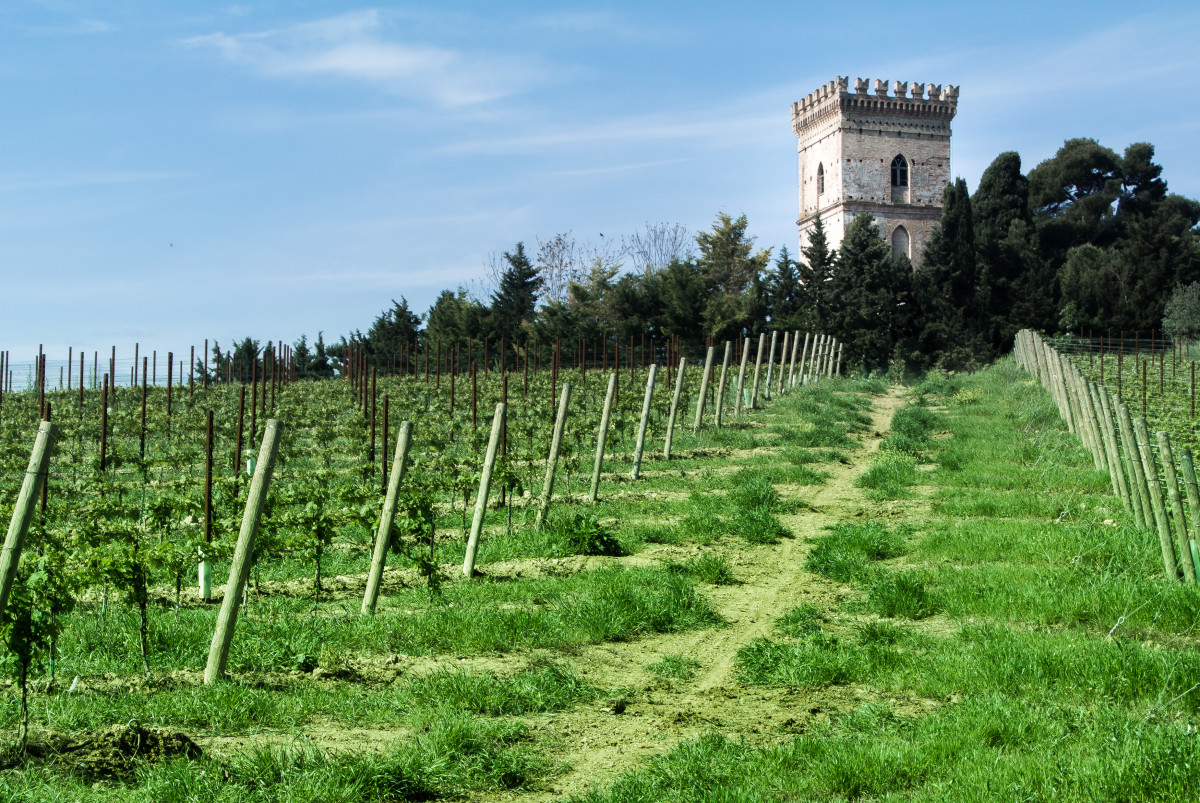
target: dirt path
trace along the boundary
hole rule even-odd
[[[836,686],[814,692],[739,686],[736,680],[736,655],[742,647],[773,632],[777,617],[806,601],[831,611],[845,590],[802,569],[813,536],[832,524],[877,512],[852,482],[863,472],[902,402],[899,388],[873,399],[871,432],[862,437],[862,447],[848,454],[848,463],[821,467],[831,476],[820,486],[777,488],[785,499],[802,499],[808,505],[799,513],[779,517],[796,536],[774,545],[756,546],[734,539],[719,546],[740,584],[707,588],[704,592],[726,623],[727,627],[594,645],[569,657],[584,682],[610,691],[610,696],[568,712],[522,718],[548,759],[570,768],[537,792],[483,793],[469,796],[471,800],[543,802],[606,785],[652,756],[670,751],[679,741],[713,731],[760,744],[789,740],[832,712],[859,706],[868,692],[853,686]],[[555,566],[526,566],[515,575],[546,570],[577,571],[603,563],[658,565],[661,560],[684,560],[712,549],[694,545],[662,545],[625,558],[575,558],[554,562]],[[384,749],[399,736],[396,730],[347,729],[331,725],[305,728],[303,741],[330,750]],[[451,658],[413,659],[406,673],[468,665],[502,673],[515,671],[541,655],[488,656],[464,662]],[[243,736],[197,738],[203,748],[218,753],[243,751],[250,744],[295,740],[295,735],[262,733]],[[686,680],[664,680],[646,667],[667,657],[683,657],[699,665],[693,677]],[[902,709],[911,701],[897,700]],[[543,657],[560,659],[558,652]]]
[[[884,396],[875,398],[871,413],[872,429],[846,464],[834,464],[824,485],[801,489],[810,509],[781,519],[797,536],[772,546],[736,548],[726,555],[741,585],[713,588],[707,595],[729,627],[592,646],[572,659],[585,681],[604,688],[625,690],[623,696],[562,714],[525,719],[554,759],[570,766],[570,771],[554,780],[553,788],[533,793],[489,794],[472,797],[477,800],[546,801],[604,786],[653,755],[667,752],[682,740],[716,729],[728,736],[761,743],[790,739],[833,710],[857,706],[866,692],[849,685],[812,693],[738,686],[734,665],[739,648],[772,632],[777,616],[803,603],[833,602],[840,591],[802,569],[811,538],[828,525],[862,515],[868,503],[854,484],[890,426],[891,417],[902,404],[900,388]],[[669,656],[680,656],[698,662],[699,668],[691,681],[666,681],[646,670],[646,666]],[[639,557],[654,557],[654,551],[645,551]]]

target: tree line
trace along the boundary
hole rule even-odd
[[[694,235],[678,224],[648,224],[643,232],[598,246],[577,244],[568,232],[538,243],[531,254],[521,241],[488,263],[493,290],[482,299],[464,288],[442,291],[428,310],[418,315],[403,297],[384,310],[365,332],[356,330],[327,345],[320,334],[312,346],[303,335],[294,345],[294,360],[302,375],[327,376],[339,370],[351,341],[359,345],[373,364],[386,370],[409,344],[510,343],[594,342],[603,337],[674,339],[693,345],[756,334],[763,329],[797,329],[833,335],[845,344],[847,365],[876,369],[898,362],[910,368],[971,369],[1011,349],[1014,334],[1024,327],[1045,332],[1148,333],[1183,318],[1186,293],[1199,294],[1200,258],[1200,202],[1169,192],[1150,143],[1134,143],[1121,155],[1090,138],[1067,140],[1055,155],[1024,174],[1018,153],[1003,152],[986,169],[973,195],[961,178],[944,188],[942,218],[926,245],[923,264],[915,270],[905,257],[893,258],[871,214],[856,215],[837,249],[831,248],[819,221],[798,254],[756,247],[745,217],[719,213],[710,229]],[[236,348],[239,359],[251,359],[257,343],[248,339]],[[1169,309],[1168,300],[1176,289],[1180,295]]]

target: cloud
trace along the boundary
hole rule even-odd
[[[548,148],[577,146],[586,143],[692,141],[718,147],[777,139],[781,124],[786,132],[787,120],[783,113],[767,115],[724,115],[718,112],[708,119],[680,119],[675,115],[669,120],[659,116],[635,116],[597,124],[591,121],[577,126],[567,126],[532,134],[505,138],[497,137],[465,141],[446,146],[443,151],[449,153],[492,153],[537,152]]]
[[[471,53],[435,46],[407,44],[387,38],[388,18],[374,10],[349,13],[286,27],[251,33],[230,34],[221,32],[184,39],[184,46],[215,52],[229,62],[251,68],[270,78],[327,78],[352,81],[449,107],[477,104],[522,92],[540,82],[549,72],[531,60]]]

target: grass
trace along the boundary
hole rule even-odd
[[[806,568],[860,592],[843,602],[838,618],[811,604],[788,611],[777,620],[776,636],[751,642],[737,655],[741,683],[811,690],[850,685],[870,701],[807,726],[802,735],[770,748],[711,734],[687,743],[579,801],[688,800],[1179,800],[1200,798],[1200,691],[1194,681],[1200,669],[1200,597],[1193,587],[1163,580],[1156,535],[1135,527],[1076,440],[1066,433],[1048,396],[1007,360],[970,377],[933,371],[914,390],[915,403],[899,411],[877,461],[859,483],[874,500],[903,497],[914,482],[935,486],[928,514],[910,518],[908,526],[841,525],[815,539]],[[937,469],[918,478],[917,463],[936,463]]]
[[[805,568],[837,582],[850,583],[866,580],[871,574],[871,563],[897,557],[904,554],[906,550],[903,536],[878,522],[868,522],[863,524],[840,524],[832,526],[828,534],[817,537],[805,563]]]
[[[700,667],[699,662],[684,656],[667,656],[660,660],[647,666],[648,671],[662,678],[687,681],[692,679]]]

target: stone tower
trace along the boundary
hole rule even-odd
[[[816,217],[820,215],[831,248],[839,245],[854,215],[871,212],[895,256],[906,255],[914,265],[920,265],[926,239],[940,219],[943,189],[950,179],[950,124],[956,112],[960,87],[893,81],[889,95],[887,80],[875,80],[870,94],[867,79],[857,78],[853,92],[848,91],[849,78],[840,76],[792,105],[792,125],[798,140],[799,168],[800,247],[805,248]]]

